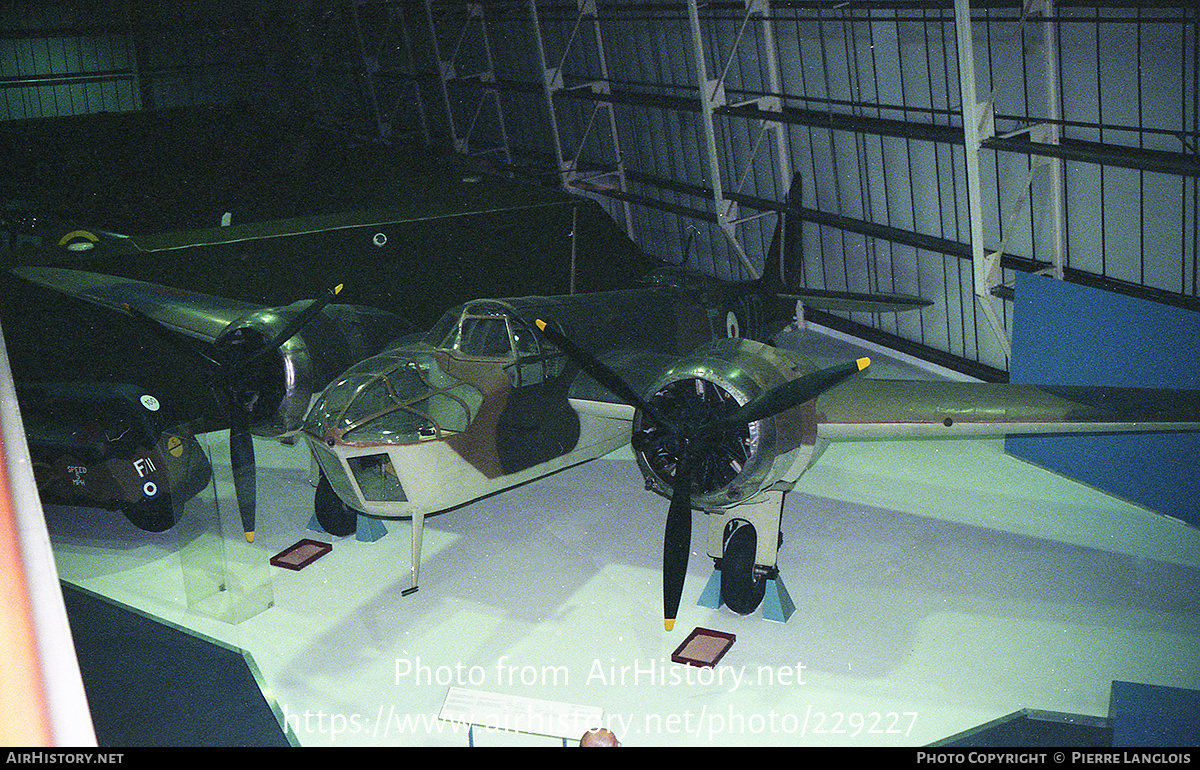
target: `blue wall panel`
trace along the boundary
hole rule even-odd
[[[1017,274],[1010,376],[1014,383],[1098,385],[1200,389],[1200,313],[1028,274]],[[1200,432],[1161,434],[1097,434],[1073,436],[1011,436],[1006,439],[1007,452],[1120,497],[1200,526]]]

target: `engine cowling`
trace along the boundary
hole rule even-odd
[[[336,377],[358,361],[379,352],[391,341],[412,329],[400,316],[376,309],[349,305],[329,305],[293,336],[269,353],[262,353],[291,320],[308,306],[307,300],[283,307],[263,309],[249,314],[230,324],[214,342],[214,356],[230,376],[224,387],[251,394],[251,432],[264,437],[279,437],[298,431],[314,396]]]
[[[750,501],[759,493],[779,483],[792,483],[817,455],[815,409],[811,401],[775,415],[724,431],[705,449],[704,458],[692,471],[692,508],[702,510],[719,510]],[[665,418],[677,425],[698,426],[724,416],[754,398],[786,382],[817,370],[816,366],[802,357],[761,343],[740,339],[722,339],[705,346],[680,360],[656,380],[649,400]],[[640,410],[634,417],[632,445],[648,489],[670,498],[680,455],[686,450],[678,437],[663,431]]]

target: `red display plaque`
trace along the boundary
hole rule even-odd
[[[332,550],[331,544],[309,539],[303,539],[278,554],[270,559],[270,565],[298,571]]]
[[[714,667],[732,645],[736,638],[733,634],[697,627],[674,652],[671,658],[673,662],[682,663],[699,667]]]

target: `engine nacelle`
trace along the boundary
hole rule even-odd
[[[718,510],[753,501],[758,494],[781,483],[791,485],[819,454],[814,404],[810,401],[770,417],[725,432],[705,454],[707,460],[693,469],[692,507],[701,510]],[[749,340],[722,338],[679,360],[654,383],[649,401],[676,425],[698,426],[722,416],[775,387],[816,370],[816,366],[800,356]],[[678,439],[663,432],[640,412],[634,418],[632,444],[648,489],[670,498],[682,448]]]
[[[310,304],[307,300],[283,307],[263,309],[249,314],[230,324],[214,342],[215,357],[233,376],[226,386],[255,394],[251,415],[251,429],[257,436],[280,437],[298,431],[314,396],[336,377],[358,361],[384,349],[389,342],[412,330],[410,324],[397,315],[376,309],[349,305],[329,305],[282,345],[251,365],[242,366],[263,351],[284,327]]]

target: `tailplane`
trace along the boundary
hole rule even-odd
[[[862,293],[802,287],[803,254],[802,179],[798,172],[794,177],[786,198],[787,208],[779,215],[771,247],[765,260],[761,284],[764,290],[784,299],[796,300],[813,309],[861,312],[898,312],[931,306],[934,302],[914,295],[883,293]]]

